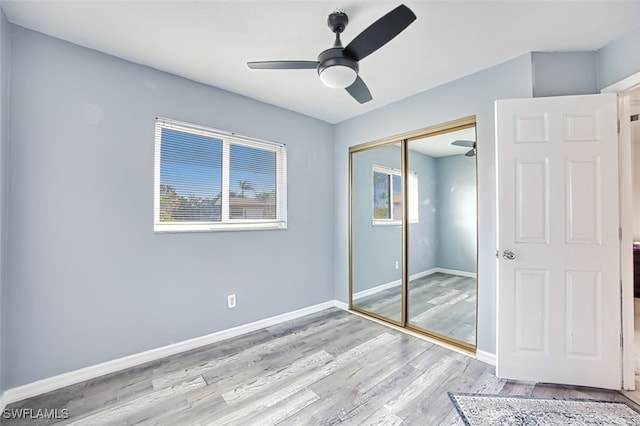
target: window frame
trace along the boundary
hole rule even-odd
[[[287,168],[286,145],[238,135],[234,133],[185,122],[160,117],[156,117],[155,121],[154,164],[154,232],[160,233],[258,230],[274,230],[287,228]],[[222,141],[221,184],[221,221],[167,222],[160,221],[161,154],[162,139],[162,129],[169,129]],[[274,219],[251,219],[231,218],[230,193],[230,170],[231,148],[232,144],[274,152],[276,165],[275,176],[275,184],[276,198],[275,202],[276,214]]]
[[[395,219],[393,216],[393,176],[399,176],[402,183],[402,177],[401,170],[377,165],[372,165],[372,205],[372,222],[373,226],[401,225],[403,218]],[[382,173],[389,176],[389,186],[390,190],[389,205],[389,210],[391,214],[391,218],[375,218],[375,173]],[[410,208],[409,215],[409,223],[419,223],[419,213],[418,202],[419,198],[418,191],[418,178],[417,173],[413,171],[409,171],[409,177],[408,181],[409,191],[409,204]]]

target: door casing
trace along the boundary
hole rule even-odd
[[[629,91],[640,88],[640,71],[601,90],[602,93],[615,93],[619,95],[619,107],[618,111],[619,127],[619,171],[620,211],[621,237],[621,282],[622,298],[621,302],[622,348],[622,387],[626,390],[635,390],[635,367],[634,322],[633,267],[633,254],[631,250],[623,250],[622,247],[632,247],[633,238],[632,197],[632,169],[631,146],[631,132],[630,121],[624,118],[630,115]]]

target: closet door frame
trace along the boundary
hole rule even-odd
[[[349,310],[365,315],[395,326],[418,334],[437,343],[471,354],[475,354],[477,341],[478,319],[478,277],[476,281],[476,301],[475,314],[476,344],[471,344],[410,324],[407,317],[408,309],[409,264],[409,209],[407,208],[409,200],[408,181],[408,145],[410,141],[469,128],[476,127],[476,116],[471,116],[448,122],[357,145],[349,148],[349,220],[348,224],[349,234]],[[402,196],[402,222],[401,226],[402,240],[401,271],[402,282],[401,287],[401,322],[396,321],[358,307],[353,302],[353,154],[375,148],[400,143],[401,153]],[[478,187],[477,154],[476,156],[476,265],[477,277],[481,274],[478,262],[478,241],[477,237],[478,225]]]

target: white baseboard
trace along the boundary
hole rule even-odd
[[[475,273],[457,270],[436,267],[410,275],[409,280],[412,281],[438,272],[447,274],[472,278],[476,278],[477,274]],[[396,286],[400,286],[403,280],[397,280],[391,282],[385,283],[366,290],[361,291],[353,294],[353,299],[356,300],[364,297],[369,296]]]
[[[402,284],[402,280],[397,280],[391,282],[380,285],[369,289],[354,293],[353,298],[355,300],[371,295]],[[438,268],[433,268],[428,270],[427,270],[414,274],[410,276],[410,280],[418,279],[432,274],[436,272]]]
[[[334,306],[339,309],[346,310],[344,311],[349,311],[349,307],[348,303],[342,302],[343,301],[334,300]]]
[[[4,410],[7,404],[5,397],[5,391],[2,391],[0,394],[0,412],[1,414]]]
[[[476,278],[477,274],[475,273],[458,270],[449,269],[445,268],[436,267],[427,270],[410,275],[409,279],[412,281],[418,279],[437,273],[443,273],[447,274],[472,278]]]
[[[479,350],[476,350],[476,359],[482,362],[489,364],[493,366],[496,366],[496,355],[491,353]]]
[[[348,310],[348,305],[343,302],[334,300],[326,302],[246,324],[206,335],[127,356],[36,381],[31,383],[6,390],[0,397],[0,406],[3,410],[6,405],[28,398],[58,389],[149,362],[231,338],[327,309],[333,307]]]
[[[402,280],[397,280],[391,282],[376,286],[372,288],[358,292],[353,294],[353,300],[355,300],[369,296],[388,289],[401,285]]]
[[[439,268],[433,268],[414,274],[410,275],[409,279],[410,281],[422,278],[440,271],[439,270]]]
[[[466,277],[473,278],[477,278],[477,273],[463,271],[443,268],[434,268],[434,271],[437,272],[453,275]]]

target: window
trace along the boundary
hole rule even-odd
[[[377,166],[373,166],[373,224],[400,224],[402,220],[402,179],[400,170]],[[409,223],[418,223],[418,179],[416,173],[410,171],[408,176],[409,200]]]
[[[286,151],[284,145],[261,141],[203,127],[171,120],[157,118],[155,133],[155,187],[154,230],[159,232],[260,229],[286,229]]]

